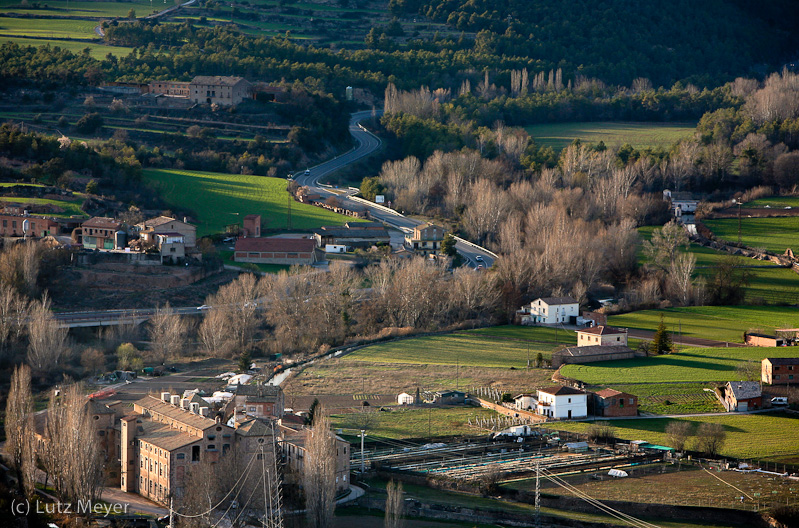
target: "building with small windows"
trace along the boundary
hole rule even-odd
[[[316,260],[315,249],[316,245],[314,239],[265,238],[240,238],[235,242],[234,255],[235,262],[244,263],[278,264],[287,265],[312,265]]]
[[[606,326],[594,326],[594,327],[578,330],[577,333],[578,340],[577,341],[578,347],[591,346],[627,346],[627,330]]]
[[[785,385],[799,383],[799,358],[764,358],[761,363],[761,379],[763,383],[774,385]]]
[[[88,249],[107,250],[112,250],[119,245],[116,238],[118,233],[122,233],[123,223],[113,218],[103,217],[93,217],[83,223],[81,227],[73,231],[73,239],[82,244],[84,248]]]
[[[195,103],[206,104],[217,104],[223,106],[231,106],[239,104],[244,100],[252,97],[252,84],[240,77],[224,76],[195,76],[189,84],[189,99]]]
[[[7,237],[21,237],[25,236],[36,237],[42,237],[57,234],[59,230],[59,225],[56,221],[46,218],[37,217],[21,214],[0,214],[0,236]]]
[[[445,233],[444,228],[431,223],[415,226],[411,233],[405,235],[405,246],[416,253],[423,255],[435,255],[439,253]]]
[[[157,243],[156,235],[171,234],[178,234],[183,236],[183,242],[186,248],[193,248],[196,244],[196,226],[188,223],[186,218],[182,221],[173,217],[165,216],[159,216],[140,223],[135,226],[142,240],[153,245]]]
[[[635,395],[608,388],[594,393],[594,414],[597,416],[610,417],[633,416],[637,416],[638,410],[638,399]]]
[[[567,296],[565,297],[555,297],[539,298],[533,301],[528,305],[523,306],[517,313],[520,323],[524,325],[530,325],[541,324],[546,325],[565,324],[572,323],[579,314],[579,303],[573,298]]]
[[[565,386],[555,386],[538,390],[536,413],[547,417],[551,419],[575,419],[587,417],[587,393],[581,390]]]
[[[287,425],[280,425],[279,430],[281,451],[286,468],[284,472],[285,483],[292,485],[299,485],[302,477],[304,461],[306,457],[306,444],[309,440],[310,435],[314,434],[313,429],[302,426],[291,427]],[[340,493],[349,488],[350,458],[350,443],[335,435],[336,448],[336,492]],[[326,433],[333,435],[332,431]]]
[[[164,392],[160,399],[153,396],[147,396],[133,403],[133,412],[120,419],[120,455],[121,473],[120,486],[123,491],[137,493],[155,502],[166,504],[171,496],[180,497],[185,491],[185,481],[187,473],[193,465],[202,462],[218,463],[223,456],[237,456],[245,463],[253,457],[269,457],[271,462],[274,440],[271,427],[252,418],[237,422],[234,427],[224,424],[221,416],[211,418],[210,406],[201,406],[201,402]],[[264,444],[269,445],[269,449],[261,448]]]
[[[758,409],[762,407],[762,391],[760,382],[754,381],[729,381],[724,388],[724,398],[723,402],[725,407],[728,412],[744,412]]]

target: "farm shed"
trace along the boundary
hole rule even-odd
[[[440,391],[435,393],[434,403],[442,404],[460,404],[465,403],[466,393],[461,391],[453,390],[446,391]]]
[[[311,239],[259,238],[258,238],[240,238],[235,242],[235,262],[291,265],[300,264],[309,265],[316,261],[314,252],[315,242]]]
[[[762,393],[760,383],[751,381],[729,381],[725,387],[724,405],[728,412],[737,411],[742,412],[760,408],[762,405]]]
[[[797,382],[795,376],[799,371],[799,358],[764,358],[761,363],[761,382],[774,385],[786,385]]]
[[[552,354],[552,364],[553,368],[557,368],[565,364],[578,364],[625,359],[631,359],[635,357],[635,352],[627,346],[613,346],[595,345],[591,346],[568,347],[557,351]]]
[[[745,333],[745,343],[750,346],[769,347],[786,346],[786,340],[781,337],[758,333]]]
[[[608,388],[594,393],[594,413],[599,416],[611,417],[622,416],[636,416],[638,409],[638,401],[637,396]]]
[[[415,399],[413,395],[404,392],[400,394],[399,393],[397,400],[399,405],[410,405],[414,403]]]

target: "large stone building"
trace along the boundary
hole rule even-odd
[[[195,103],[208,104],[216,104],[224,106],[229,106],[236,105],[244,100],[252,97],[252,85],[247,81],[240,77],[224,76],[198,76],[193,78],[190,83],[190,87],[189,99]]]
[[[188,98],[190,93],[190,82],[174,81],[152,81],[149,85],[149,93],[174,97]]]
[[[201,407],[199,403],[165,392],[159,398],[148,396],[134,403],[133,412],[121,419],[120,436],[121,490],[136,493],[164,505],[172,495],[179,497],[185,492],[186,474],[193,465],[202,462],[218,463],[225,456],[235,456],[245,463],[253,457],[271,457],[274,438],[271,427],[261,424],[254,424],[255,419],[243,421],[232,427],[222,423],[222,418],[211,419],[208,407]],[[269,445],[269,449],[263,449],[260,445]]]
[[[302,426],[292,427],[281,425],[279,430],[281,450],[286,467],[284,474],[285,481],[290,484],[299,485],[303,472],[303,466],[306,455],[306,445],[313,430]],[[350,458],[350,443],[335,435],[336,447],[336,468],[335,473],[336,491],[341,492],[349,488]]]

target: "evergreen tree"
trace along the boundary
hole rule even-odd
[[[252,362],[252,357],[250,351],[246,348],[241,354],[238,361],[238,366],[241,371],[245,372],[249,370],[251,366]]]
[[[650,353],[654,355],[665,354],[672,352],[673,348],[671,337],[666,328],[663,315],[661,313],[661,319],[657,330],[650,345]]]

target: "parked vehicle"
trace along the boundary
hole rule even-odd
[[[772,405],[788,405],[788,398],[786,397],[773,397],[771,400]]]

